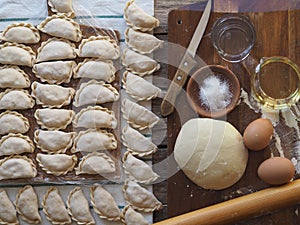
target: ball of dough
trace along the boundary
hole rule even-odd
[[[241,178],[245,171],[248,159],[248,152],[243,143],[242,135],[230,123],[212,119],[196,118],[198,119],[191,119],[183,125],[175,143],[174,154],[176,162],[189,179],[198,185],[206,189],[219,190],[224,189],[233,185]]]

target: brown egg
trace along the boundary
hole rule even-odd
[[[243,136],[243,140],[245,145],[248,149],[256,151],[261,150],[268,146],[269,144],[274,131],[273,126],[270,120],[261,118],[253,121],[247,126],[244,132]]]
[[[261,163],[259,167],[257,172],[260,179],[269,184],[274,185],[280,185],[289,182],[293,177],[295,172],[295,168],[293,164],[289,159],[281,157],[275,157],[268,159]]]

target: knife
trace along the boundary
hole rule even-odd
[[[189,72],[193,69],[196,64],[195,58],[196,52],[204,33],[209,19],[211,8],[211,4],[212,6],[211,0],[208,0],[207,4],[200,20],[197,26],[192,38],[186,51],[180,63],[172,81],[161,104],[161,115],[165,117],[169,115],[174,111],[174,107],[176,99],[182,88],[186,82]]]

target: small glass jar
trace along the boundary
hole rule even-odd
[[[228,14],[227,15],[220,17],[214,24],[211,31],[211,40],[214,47],[220,56],[224,60],[232,63],[236,63],[241,61],[245,59],[249,54],[254,45],[256,38],[256,34],[254,26],[248,17],[242,15]]]
[[[259,64],[256,66],[251,82],[252,94],[255,99],[261,104],[268,108],[273,109],[279,109],[290,108],[296,105],[300,98],[300,72],[299,68],[296,63],[295,63],[286,57],[276,56],[271,57],[265,57],[261,59]]]

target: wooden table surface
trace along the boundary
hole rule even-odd
[[[300,0],[284,0],[268,1],[264,0],[260,1],[240,0],[214,0],[213,10],[216,12],[238,12],[258,9],[261,11],[295,9],[300,9]],[[197,6],[195,3],[206,2],[202,0],[188,0],[184,1],[178,0],[155,0],[155,17],[160,20],[160,25],[154,32],[155,36],[164,41],[168,42],[168,13],[172,10],[181,7],[186,7],[192,9]],[[158,163],[167,158],[168,154],[167,125],[167,119],[162,117],[162,122],[153,128],[153,141],[159,146],[159,150],[153,157],[153,163]],[[166,47],[165,49],[160,50],[154,54],[154,58],[161,62],[161,69],[155,73],[153,83],[165,91],[166,91],[170,82],[168,79],[168,52]],[[162,201],[164,206],[163,209],[154,213],[154,221],[160,221],[168,217],[167,192],[167,179],[154,185],[154,192],[158,199]],[[277,225],[281,224],[288,225],[300,224],[298,217],[292,218],[288,218],[289,221],[293,221],[293,223],[286,223],[287,218],[282,218],[281,214],[275,215],[267,218],[261,217],[247,221],[244,221],[240,224],[264,224]],[[157,99],[152,102],[153,111],[160,116],[160,109],[161,99]],[[164,169],[167,171],[169,165],[164,164],[164,167],[160,165],[160,169]],[[295,210],[298,210],[298,206],[294,206]]]

